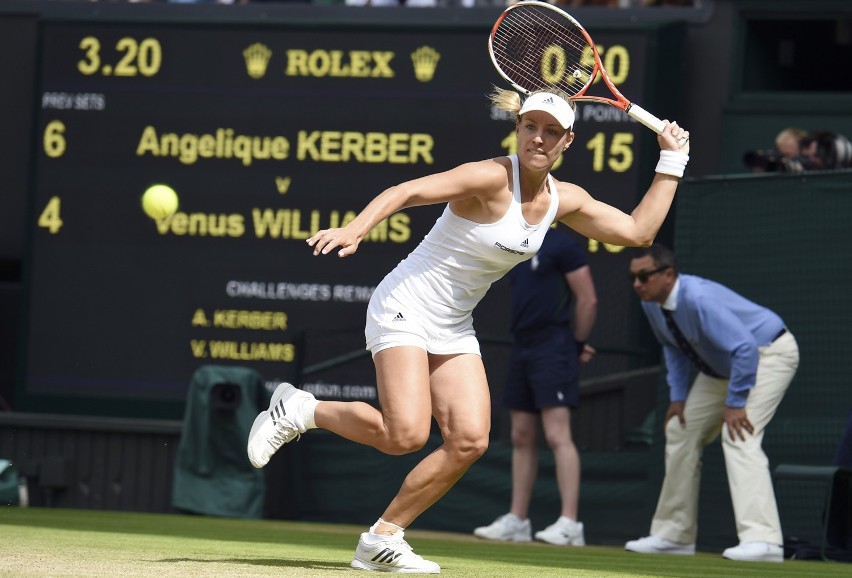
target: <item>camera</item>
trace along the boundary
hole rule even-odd
[[[743,162],[747,168],[754,170],[757,169],[763,172],[782,172],[787,170],[785,160],[777,150],[771,149],[769,150],[759,150],[746,152],[743,157]]]
[[[852,167],[852,144],[846,136],[829,131],[812,131],[800,140],[800,155],[792,157],[785,157],[776,149],[748,151],[743,155],[743,164],[754,172],[800,172],[814,170],[828,170]]]

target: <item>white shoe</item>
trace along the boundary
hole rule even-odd
[[[695,555],[695,544],[684,544],[673,542],[661,537],[655,536],[648,536],[636,540],[627,542],[625,546],[625,550],[647,554]]]
[[[531,525],[529,519],[523,520],[513,514],[509,513],[498,517],[491,525],[476,528],[473,533],[480,538],[499,541],[526,542],[531,542]]]
[[[304,408],[305,402],[317,402],[312,394],[296,388],[288,383],[281,383],[273,393],[268,410],[261,412],[254,421],[248,438],[247,451],[250,462],[256,468],[261,468],[265,466],[276,451],[284,444],[294,439],[298,439],[307,429],[305,421]]]
[[[737,546],[726,549],[723,553],[723,557],[728,559],[740,561],[767,562],[783,562],[783,548],[779,545],[763,542],[743,542]]]
[[[558,520],[543,530],[535,533],[535,539],[544,542],[555,545],[560,545],[585,546],[584,531],[583,524],[561,515]]]
[[[368,533],[362,533],[353,559],[350,564],[353,569],[400,573],[411,573],[438,574],[441,570],[437,563],[429,561],[414,553],[411,547],[404,539],[404,531],[398,531],[395,535],[377,537]]]

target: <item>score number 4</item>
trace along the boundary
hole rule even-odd
[[[37,222],[39,227],[45,228],[52,234],[57,234],[63,225],[61,217],[61,200],[59,196],[52,196],[39,217]]]

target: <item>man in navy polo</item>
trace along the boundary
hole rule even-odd
[[[474,535],[486,539],[505,541],[530,541],[533,536],[528,512],[538,468],[537,432],[541,421],[549,447],[553,451],[561,503],[560,515],[555,522],[534,534],[536,540],[562,546],[585,546],[584,527],[578,520],[578,504],[580,481],[580,457],[572,438],[570,416],[579,403],[579,364],[590,360],[595,351],[586,343],[595,321],[597,309],[596,291],[583,247],[564,230],[557,227],[549,230],[539,251],[532,259],[516,266],[508,273],[512,284],[511,332],[514,338],[503,401],[503,406],[510,410],[513,449],[512,460],[512,494],[510,510],[488,526],[475,528]]]

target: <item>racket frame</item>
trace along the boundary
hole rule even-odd
[[[595,43],[584,27],[572,16],[556,6],[537,0],[522,0],[510,6],[502,12],[493,26],[488,41],[488,51],[495,68],[498,73],[517,90],[527,95],[537,90],[545,90],[550,87],[561,88],[557,85],[553,86],[523,86],[505,72],[499,64],[495,55],[494,40],[497,30],[505,18],[514,10],[522,9],[527,6],[533,6],[552,11],[576,27],[585,39],[592,52],[594,60],[594,66],[587,82],[572,98],[571,100],[595,102],[608,104],[624,111],[633,119],[659,134],[663,133],[665,122],[640,106],[628,100],[617,88],[611,80],[603,65]],[[607,87],[616,98],[612,99],[602,96],[594,96],[585,94],[599,74]]]

